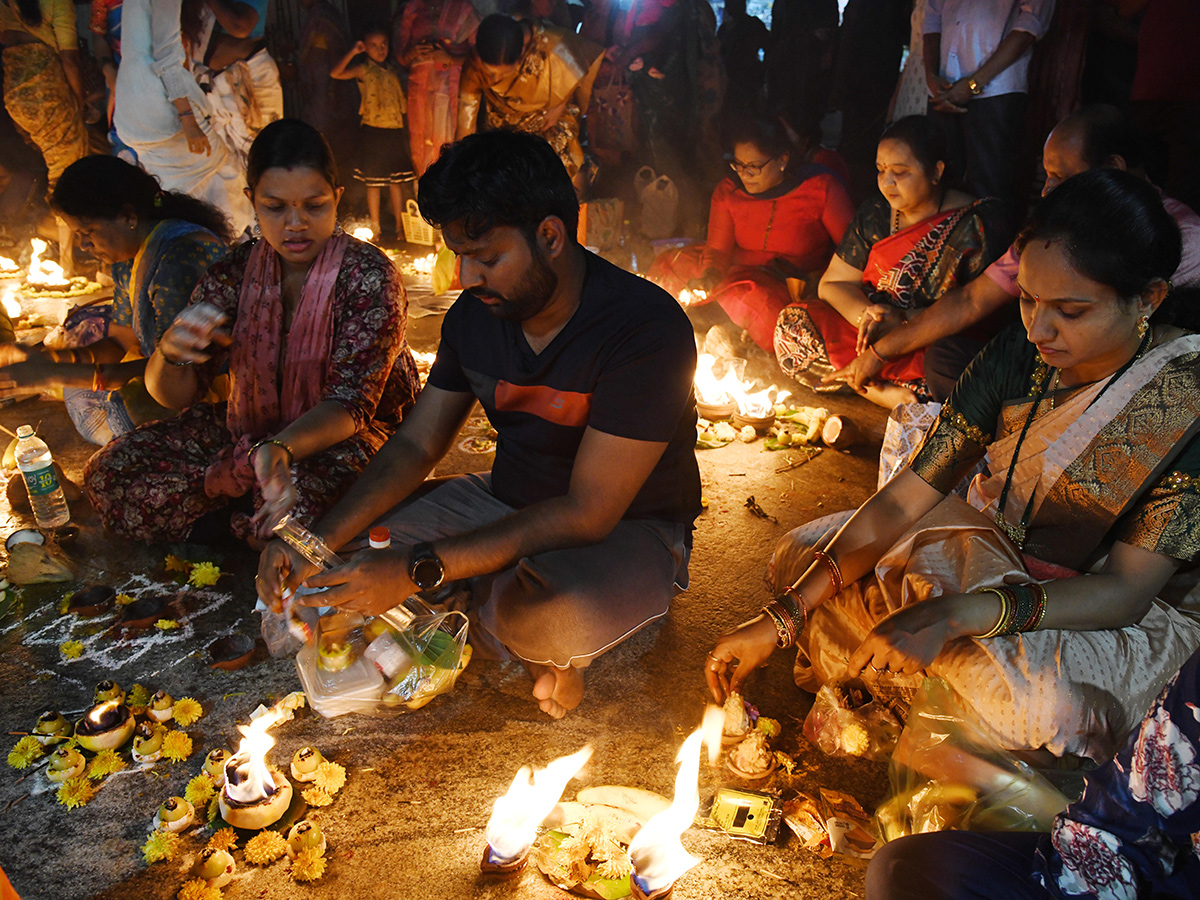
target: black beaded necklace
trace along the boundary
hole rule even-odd
[[[1006,521],[1004,513],[1020,451],[1032,422],[1036,416],[1037,412],[1051,382],[1057,387],[1060,373],[1056,368],[1052,379],[1048,374],[1041,379],[1037,391],[1014,450],[1001,494],[998,502],[995,520],[997,525],[1020,550],[1024,548],[1036,494],[1036,484],[1029,498],[1019,523],[1015,526]],[[1137,351],[1130,360],[1112,375],[1093,401],[1098,400],[1113,382],[1143,356],[1150,345],[1152,332],[1148,330],[1142,337]],[[1050,408],[1053,409],[1053,397]]]

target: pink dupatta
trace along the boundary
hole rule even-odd
[[[239,298],[238,315],[233,327],[230,372],[232,388],[225,423],[236,443],[222,451],[206,471],[205,490],[209,496],[242,496],[253,487],[255,476],[246,452],[255,442],[297,419],[320,402],[329,367],[333,338],[333,290],[350,238],[342,233],[332,237],[314,261],[305,280],[290,331],[284,333],[280,261],[276,252],[262,240],[251,251]]]

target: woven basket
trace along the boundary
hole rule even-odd
[[[423,219],[420,214],[417,202],[409,198],[401,215],[402,225],[406,240],[408,243],[433,246],[438,238],[436,229]]]

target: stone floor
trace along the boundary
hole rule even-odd
[[[777,473],[787,453],[765,453],[760,442],[698,452],[708,507],[697,523],[690,589],[678,597],[667,617],[597,661],[588,672],[587,694],[579,708],[557,723],[540,714],[530,697],[531,679],[520,667],[475,660],[452,692],[418,711],[387,717],[347,716],[326,721],[308,710],[275,730],[274,761],[285,764],[294,750],[309,743],[348,769],[348,783],[333,805],[312,812],[329,838],[328,871],[317,884],[299,886],[288,876],[286,861],[257,869],[241,861],[227,898],[341,897],[546,898],[567,896],[532,870],[505,884],[480,879],[478,866],[491,805],[525,763],[539,766],[590,743],[596,753],[566,796],[589,784],[628,784],[672,794],[680,742],[700,721],[706,697],[701,665],[714,639],[764,602],[763,569],[774,542],[786,529],[824,514],[858,505],[873,489],[884,414],[856,397],[833,397],[820,402],[861,422],[872,442],[845,454],[828,450],[803,468]],[[257,636],[258,616],[252,613],[254,554],[192,546],[136,546],[104,536],[83,503],[72,507],[82,535],[64,550],[79,571],[77,584],[28,587],[0,615],[0,714],[8,732],[26,731],[46,708],[77,716],[89,703],[95,682],[110,677],[128,689],[134,682],[201,700],[206,715],[188,730],[196,747],[190,760],[110,777],[89,805],[73,811],[57,804],[40,769],[0,769],[0,863],[22,898],[154,900],[175,897],[208,832],[186,835],[177,858],[147,867],[139,854],[158,804],[183,790],[211,748],[236,746],[237,730],[256,706],[300,687],[292,660],[269,658],[260,644],[252,665],[235,673],[210,668],[206,648],[213,639],[237,632]],[[793,836],[763,847],[693,828],[683,842],[702,861],[676,883],[677,899],[771,897],[862,898],[863,866],[839,857],[822,860],[802,849]],[[884,765],[826,759],[798,734],[811,698],[791,685],[790,660],[781,653],[749,684],[747,697],[785,726],[778,746],[800,761],[794,776],[776,776],[775,789],[831,787],[849,791],[869,810],[887,789]],[[180,629],[137,633],[117,626],[113,614],[85,620],[56,612],[56,603],[68,590],[95,581],[135,595],[170,594]],[[35,399],[0,409],[0,426],[36,425],[73,478],[92,450],[79,441],[60,404]],[[163,567],[169,551],[189,560],[213,560],[226,573],[214,587],[181,591]],[[409,322],[414,348],[433,350],[441,317],[427,314]],[[483,470],[490,459],[452,451],[437,474]],[[701,765],[701,797],[733,777]],[[0,501],[0,534],[29,523]],[[751,354],[750,375],[775,379],[762,354]],[[83,656],[67,661],[58,648],[67,639],[84,643]],[[754,517],[744,504],[751,495],[778,523]],[[433,302],[414,285],[414,311]]]

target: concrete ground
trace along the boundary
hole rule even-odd
[[[594,662],[582,705],[559,722],[542,715],[530,697],[531,679],[519,666],[474,660],[454,690],[420,710],[387,717],[347,716],[326,721],[309,710],[277,728],[271,759],[284,767],[295,749],[309,743],[348,769],[348,782],[331,806],[313,811],[329,840],[327,873],[316,884],[299,885],[289,877],[286,860],[261,869],[242,862],[224,895],[229,898],[342,897],[565,898],[531,867],[512,883],[481,880],[479,865],[490,808],[523,764],[539,766],[590,743],[596,752],[566,796],[589,784],[627,784],[672,795],[680,742],[700,721],[706,697],[701,666],[715,638],[756,610],[767,597],[761,576],[775,540],[788,529],[822,515],[856,506],[872,492],[885,414],[856,397],[824,397],[819,402],[862,423],[872,442],[849,453],[828,451],[800,469],[776,474],[789,454],[764,452],[761,441],[698,452],[708,507],[697,523],[690,589],[679,596],[665,619]],[[137,546],[105,536],[82,501],[71,508],[82,535],[65,550],[78,571],[77,583],[23,588],[0,615],[0,715],[14,744],[45,709],[59,709],[74,718],[89,704],[95,682],[111,677],[127,689],[136,683],[201,700],[206,715],[188,730],[195,744],[191,759],[110,777],[89,805],[73,811],[57,804],[41,768],[0,770],[0,863],[22,898],[160,900],[175,896],[210,832],[188,833],[176,859],[146,866],[139,852],[159,803],[184,789],[213,747],[236,748],[237,728],[256,706],[300,688],[293,660],[269,658],[260,643],[251,666],[232,673],[210,668],[206,648],[216,638],[237,632],[257,637],[258,616],[252,612],[254,553],[192,546]],[[679,899],[768,897],[861,898],[863,865],[840,857],[822,861],[784,832],[771,847],[737,841],[693,828],[682,841],[702,861],[677,882],[673,896]],[[830,787],[850,792],[870,811],[886,791],[885,765],[827,759],[799,735],[811,698],[791,683],[791,659],[780,652],[747,688],[747,698],[784,725],[776,747],[796,756],[795,775],[777,775],[768,786],[778,789]],[[88,620],[56,612],[58,599],[85,583],[103,583],[137,596],[168,594],[179,629],[124,630],[111,614]],[[91,451],[77,436],[60,404],[36,399],[0,409],[0,426],[34,424],[75,479]],[[182,590],[163,568],[169,551],[189,560],[213,560],[226,573],[215,587]],[[415,349],[434,349],[440,316],[412,318],[409,333]],[[485,470],[491,459],[454,450],[436,474]],[[701,763],[701,797],[736,778]],[[0,501],[0,535],[31,523]],[[762,354],[751,354],[750,375],[780,382]],[[68,661],[58,649],[68,639],[84,643],[84,654]],[[751,495],[777,523],[753,516],[744,504]],[[798,402],[817,405],[818,399],[800,387]],[[413,290],[415,313],[428,295]]]

